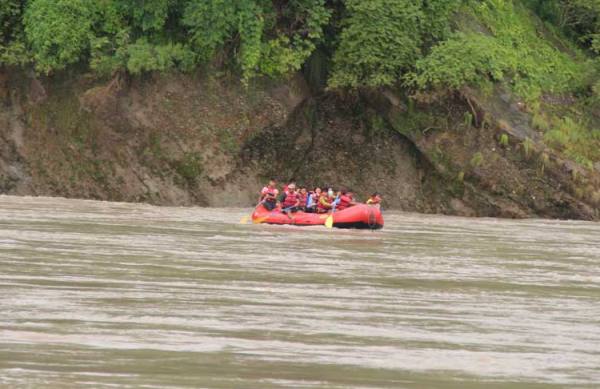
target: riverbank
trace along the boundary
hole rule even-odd
[[[345,183],[364,196],[376,189],[385,195],[388,207],[426,212],[440,211],[437,204],[444,193],[437,176],[409,141],[382,123],[373,109],[361,108],[359,101],[345,100],[335,95],[314,96],[301,76],[284,83],[258,82],[247,89],[232,79],[176,74],[138,79],[115,79],[102,82],[90,80],[84,75],[70,75],[58,80],[10,76],[4,75],[4,103],[1,110],[3,151],[0,166],[0,190],[6,194],[59,196],[170,205],[249,206],[256,200],[256,193],[267,178],[273,176],[283,181],[292,178],[302,182],[321,185]]]
[[[258,80],[247,88],[231,77],[199,73],[192,75],[177,74],[99,80],[84,73],[73,73],[46,79],[24,73],[3,71],[0,81],[0,194],[56,196],[170,205],[252,206],[258,190],[268,177],[319,185],[343,183],[365,197],[372,189],[382,192],[388,209],[469,216],[540,217],[597,220],[600,197],[598,174],[528,142],[527,114],[518,109],[518,101],[452,97],[436,102],[415,104],[390,91],[366,94],[315,93],[300,74],[284,82]],[[465,113],[473,110],[486,121],[464,122]]]

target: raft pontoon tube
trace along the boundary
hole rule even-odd
[[[369,229],[383,229],[384,221],[379,207],[363,204],[359,204],[337,212],[325,214],[321,214],[300,212],[286,214],[278,210],[269,211],[261,204],[255,210],[252,215],[252,219],[255,224],[263,223],[270,224],[286,225],[307,226],[324,225],[327,219],[331,214],[333,217],[333,227],[340,228]]]

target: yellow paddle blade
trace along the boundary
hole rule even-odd
[[[325,226],[328,228],[333,228],[333,215],[329,215],[326,221],[325,222]]]
[[[256,224],[260,224],[267,220],[269,218],[267,217],[263,217],[259,218],[253,219],[253,223]]]
[[[241,218],[240,223],[241,224],[247,224],[250,218],[249,216],[245,216]]]

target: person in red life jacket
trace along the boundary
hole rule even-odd
[[[315,187],[313,191],[311,191],[308,195],[305,211],[309,213],[315,213],[317,212],[317,208],[321,194],[321,192],[322,192],[320,187]]]
[[[336,211],[341,211],[350,207],[356,205],[356,203],[353,198],[353,194],[352,192],[345,189],[342,189],[340,193],[339,200],[339,201],[336,207]]]
[[[284,213],[292,212],[297,212],[299,208],[300,202],[299,196],[296,188],[295,183],[290,183],[287,188],[287,192],[282,193],[279,199],[280,205]]]
[[[319,201],[317,207],[317,212],[320,213],[325,213],[329,212],[332,208],[333,207],[333,203],[335,200],[335,194],[332,188],[328,188],[328,192],[322,192],[319,198]]]
[[[276,187],[276,181],[273,179],[271,179],[268,185],[264,187],[261,191],[259,199],[259,204],[263,204],[263,205],[267,210],[271,211],[276,208],[277,204],[277,197],[279,193],[278,189]]]
[[[300,187],[298,194],[299,204],[298,208],[302,211],[305,211],[308,197],[308,193],[306,187]]]
[[[283,189],[283,193],[287,194],[290,186],[296,187],[296,185],[295,181],[290,181],[288,184],[284,185]]]
[[[371,196],[366,202],[366,204],[371,205],[378,207],[380,207],[380,206],[382,199],[381,195],[377,192],[374,192]]]

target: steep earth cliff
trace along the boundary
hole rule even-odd
[[[116,78],[100,82],[81,74],[65,74],[61,78],[43,79],[16,72],[4,71],[0,78],[0,192],[7,194],[60,196],[120,201],[141,201],[166,205],[251,206],[262,183],[269,177],[315,185],[347,185],[363,196],[375,189],[383,193],[388,208],[472,216],[528,217],[535,216],[597,220],[600,197],[598,173],[583,168],[545,147],[528,124],[530,120],[508,93],[482,98],[474,92],[430,102],[414,103],[391,90],[361,94],[312,93],[301,75],[285,82],[258,82],[246,87],[224,76],[174,74],[134,79]]]

